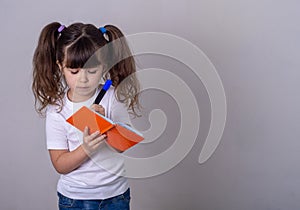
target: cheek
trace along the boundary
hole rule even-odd
[[[95,83],[99,84],[101,77],[101,73],[97,73],[93,75],[91,75],[90,80],[91,82],[97,84]]]
[[[72,76],[68,75],[67,76],[65,75],[64,77],[66,82],[68,86],[68,87],[72,88],[76,86],[77,79],[73,74]]]

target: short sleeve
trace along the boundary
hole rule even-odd
[[[47,149],[68,149],[68,144],[66,134],[64,127],[64,119],[60,114],[55,111],[48,111],[47,109],[46,120],[46,135],[47,145]]]
[[[115,122],[120,122],[131,125],[129,113],[128,114],[127,106],[123,103],[119,102],[116,98],[114,94],[113,95],[111,111],[110,115],[112,120]]]

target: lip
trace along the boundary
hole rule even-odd
[[[90,87],[77,87],[75,88],[82,89],[88,89]]]

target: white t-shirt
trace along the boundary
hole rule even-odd
[[[124,176],[124,160],[121,154],[116,151],[104,142],[103,141],[98,151],[78,168],[67,174],[61,175],[57,185],[57,191],[70,198],[77,199],[106,199],[123,193],[129,188],[127,180]],[[71,125],[66,121],[71,115],[84,105],[90,107],[93,103],[99,91],[96,91],[93,97],[84,102],[78,103],[74,103],[69,100],[66,93],[63,101],[64,105],[62,111],[58,113],[57,110],[57,106],[51,105],[47,106],[46,119],[46,127],[47,149],[66,149],[72,151],[82,144],[83,138],[83,133]],[[130,119],[125,105],[117,101],[114,93],[114,89],[112,86],[106,93],[100,103],[105,109],[105,116],[116,122],[121,122],[130,124]]]

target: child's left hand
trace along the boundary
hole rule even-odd
[[[105,111],[104,107],[98,104],[94,104],[91,106],[91,110],[92,109],[97,112],[103,115],[104,117],[105,115]]]

